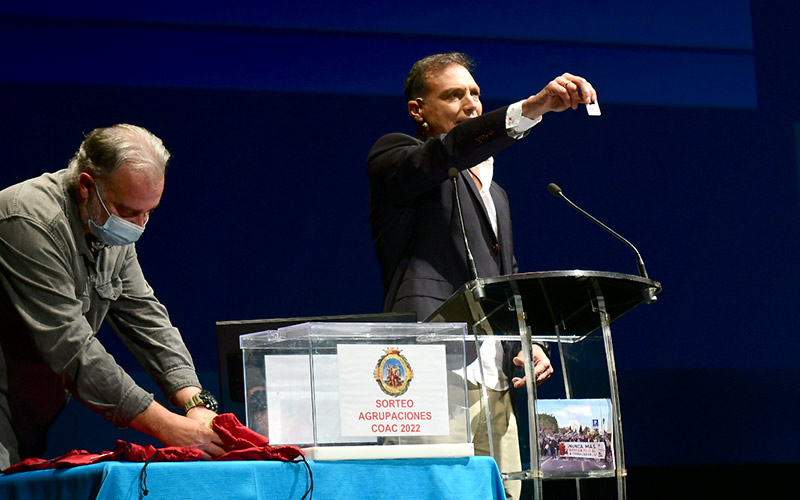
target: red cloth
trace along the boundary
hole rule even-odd
[[[240,423],[234,414],[228,413],[216,416],[212,422],[212,428],[222,440],[222,448],[228,452],[214,460],[270,460],[291,461],[304,454],[302,450],[296,446],[289,445],[274,447],[270,446],[268,438],[253,431]]]
[[[157,448],[151,445],[144,446],[126,442],[122,440],[117,440],[114,453],[114,460],[133,462],[144,462],[148,461],[157,462],[198,461],[203,459],[205,453],[200,449],[193,447],[177,447],[177,446]]]
[[[156,448],[150,444],[145,446],[118,440],[113,452],[107,451],[100,454],[92,454],[84,450],[73,450],[55,459],[28,458],[3,470],[4,474],[52,468],[66,468],[106,461],[154,462],[198,461],[203,459],[204,452],[196,447],[168,447]],[[268,438],[253,431],[240,423],[234,414],[228,413],[216,416],[212,422],[212,428],[221,439],[225,454],[214,459],[223,461],[236,460],[272,460],[291,461],[304,454],[302,450],[295,446],[270,447]]]
[[[28,458],[3,470],[3,473],[7,474],[11,473],[52,468],[66,468],[114,459],[112,452],[105,452],[101,454],[91,454],[87,451],[83,450],[72,450],[63,455],[52,459],[32,458]]]

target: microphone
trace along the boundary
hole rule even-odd
[[[458,185],[457,180],[459,172],[456,168],[451,167],[448,172],[449,177],[453,182],[454,195],[459,217],[468,266],[475,285],[472,291],[474,299],[479,302],[485,299],[486,295],[482,284],[480,283],[476,265],[472,254],[470,248],[466,232],[460,199],[458,192]]]
[[[624,243],[630,247],[635,253],[637,257],[637,264],[640,276],[644,278],[649,279],[644,262],[638,249],[626,239],[603,223],[578,206],[566,197],[559,186],[554,183],[550,183],[547,188],[551,194],[562,199],[580,213],[598,225]],[[656,302],[655,289],[649,286],[643,293],[646,302],[651,303]]]

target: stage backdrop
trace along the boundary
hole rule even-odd
[[[642,252],[651,276],[664,284],[658,304],[641,307],[614,324],[628,465],[796,462],[797,437],[790,398],[799,383],[795,310],[798,302],[798,183],[795,138],[797,66],[786,66],[798,45],[779,21],[798,14],[746,1],[685,0],[659,3],[618,0],[561,3],[541,0],[496,8],[476,1],[372,8],[331,2],[308,2],[297,8],[247,1],[224,7],[215,2],[50,5],[34,1],[0,6],[0,139],[5,156],[0,181],[3,186],[65,167],[85,134],[94,128],[124,121],[144,126],[161,137],[173,155],[164,196],[137,248],[146,276],[182,331],[208,388],[218,389],[214,322],[228,320],[380,312],[382,289],[369,231],[366,156],[373,142],[385,132],[413,132],[402,95],[404,77],[414,60],[438,51],[465,50],[479,60],[475,75],[489,110],[529,96],[565,70],[591,79],[599,93],[603,116],[591,119],[581,110],[548,116],[521,144],[496,155],[496,179],[510,195],[520,271],[583,269],[636,273],[636,259],[629,249],[546,192],[547,183],[557,182],[569,197],[632,241]],[[111,449],[114,437],[145,443],[141,435],[119,431],[73,401],[55,429],[48,457],[72,448]],[[145,386],[153,388],[109,329],[100,336]]]

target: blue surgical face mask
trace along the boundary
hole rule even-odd
[[[105,205],[95,184],[98,199],[109,217],[105,223],[101,226],[97,225],[90,217],[88,222],[91,233],[109,246],[122,246],[131,244],[137,241],[143,232],[144,228],[109,212]]]

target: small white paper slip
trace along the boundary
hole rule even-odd
[[[598,101],[596,99],[593,103],[586,104],[586,110],[588,115],[591,116],[601,116],[601,112]]]

